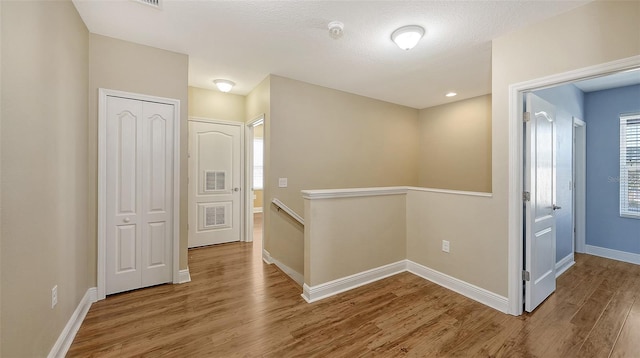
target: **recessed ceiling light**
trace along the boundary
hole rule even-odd
[[[234,82],[227,80],[221,79],[217,79],[212,81],[214,82],[214,83],[221,92],[229,92],[235,84]]]
[[[419,41],[425,34],[425,29],[420,26],[416,25],[410,25],[399,28],[392,33],[391,38],[401,49],[406,50],[411,49],[416,46]]]
[[[453,97],[457,95],[458,94],[454,92],[450,92],[446,94],[446,97]]]

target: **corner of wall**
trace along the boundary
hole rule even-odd
[[[492,122],[492,94],[483,95],[422,109],[419,112],[418,126],[419,144],[418,185],[423,187],[480,192],[492,192]]]

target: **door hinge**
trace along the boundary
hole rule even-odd
[[[528,202],[530,201],[530,192],[526,191],[524,191],[523,194],[523,201]]]
[[[530,281],[530,273],[527,271],[523,270],[522,273],[522,280],[525,281]]]
[[[531,117],[531,113],[529,112],[524,112],[523,115],[523,122],[529,122]]]

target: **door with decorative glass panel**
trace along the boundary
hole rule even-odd
[[[203,119],[189,118],[189,174],[188,189],[189,193],[188,244],[189,248],[238,241],[241,237],[241,213],[242,123],[237,124]]]

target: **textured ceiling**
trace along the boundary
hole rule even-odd
[[[411,107],[421,108],[491,93],[491,40],[502,34],[582,5],[588,1],[286,1],[222,1],[164,0],[162,9],[158,10],[134,1],[74,0],[77,9],[91,32],[189,55],[189,86],[213,89],[212,79],[223,78],[237,82],[231,93],[246,95],[270,73]],[[424,27],[428,33],[415,48],[409,51],[400,50],[389,38],[396,28],[415,23]],[[344,23],[344,36],[336,41],[328,35],[327,24],[335,19]],[[450,90],[460,94],[452,99],[443,96]]]

